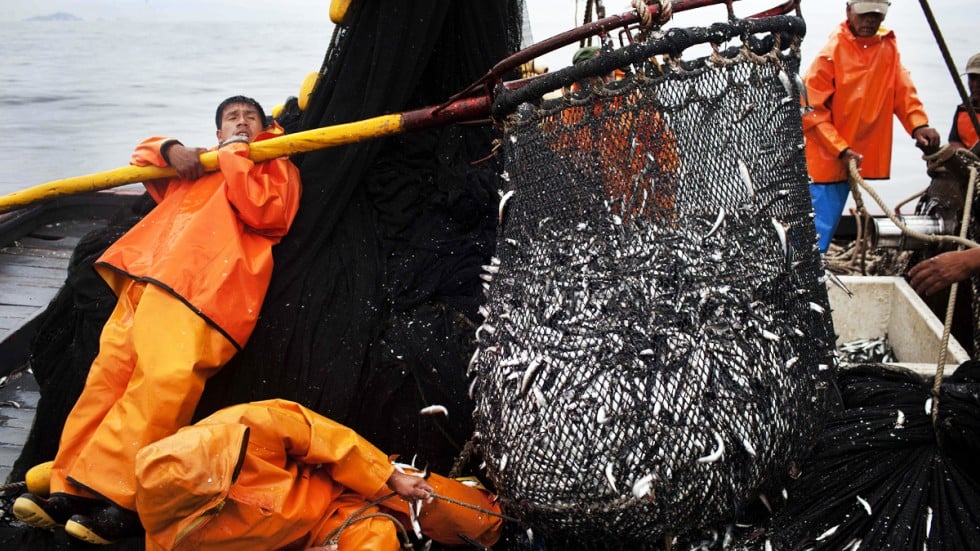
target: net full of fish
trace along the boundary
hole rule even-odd
[[[470,368],[478,442],[489,476],[509,512],[552,541],[645,541],[666,533],[684,533],[730,521],[738,509],[781,478],[807,453],[821,425],[826,391],[834,370],[833,333],[812,220],[802,147],[798,49],[782,50],[772,37],[740,48],[689,63],[668,59],[661,70],[646,61],[653,55],[676,50],[678,39],[667,34],[610,57],[631,56],[630,77],[552,102],[517,101],[505,127],[506,171],[496,256],[486,270],[488,300]],[[731,35],[746,35],[746,22],[735,22]],[[717,25],[701,34],[717,37]]]

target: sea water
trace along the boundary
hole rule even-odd
[[[268,110],[297,93],[305,75],[320,68],[333,30],[319,18],[284,22],[172,21],[115,21],[109,20],[0,22],[0,195],[58,179],[99,172],[127,165],[132,148],[142,139],[153,135],[178,137],[187,145],[208,147],[214,144],[214,107],[228,95],[243,94],[256,98]],[[885,25],[896,30],[904,64],[909,68],[932,122],[945,142],[959,97],[918,1],[895,0]],[[929,184],[921,154],[896,121],[892,180],[873,184],[891,206]],[[975,0],[944,0],[931,5],[955,61],[957,72],[961,72],[968,57],[980,49],[973,36]],[[803,0],[803,12],[809,30],[802,49],[803,67],[808,66],[834,26],[844,19],[844,0]],[[574,26],[574,0],[531,0],[527,3],[533,40],[539,41]],[[671,25],[705,25],[725,17],[724,7],[677,15]],[[567,64],[575,45],[544,57],[553,71]],[[740,16],[755,12],[757,7],[776,3],[736,3]],[[630,8],[606,1],[608,13],[623,13]]]
[[[126,166],[134,146],[148,136],[174,136],[189,146],[209,147],[216,144],[214,117],[217,104],[228,96],[241,94],[256,98],[269,113],[275,105],[297,94],[306,74],[320,69],[333,29],[320,23],[291,22],[287,24],[190,22],[123,22],[98,20],[88,21],[0,22],[0,137],[0,193],[4,194],[48,181]]]

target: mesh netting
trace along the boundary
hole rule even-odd
[[[803,27],[799,18],[781,17],[675,32],[613,52],[550,77],[545,83],[500,95],[495,106],[514,111],[505,124],[506,190],[500,206],[502,222],[489,285],[486,323],[477,330],[479,347],[471,363],[477,434],[489,475],[509,510],[552,542],[591,546],[601,541],[640,542],[662,533],[678,534],[728,518],[807,453],[820,427],[826,389],[833,373],[833,334],[813,228],[802,145],[796,47],[783,51],[777,44],[794,44]],[[631,69],[628,78],[554,101],[534,101],[534,94],[607,72],[609,60]],[[679,49],[699,42],[720,42],[739,35],[750,36],[745,46],[690,63],[675,62]],[[661,74],[649,58],[672,52]],[[781,40],[753,35],[763,30],[781,34]]]
[[[965,362],[944,379],[938,393],[939,406],[938,421],[934,426],[931,417],[933,380],[900,368],[871,364],[842,370],[837,380],[844,406],[831,417],[820,442],[804,466],[803,475],[789,486],[787,505],[774,516],[771,528],[773,549],[849,550],[854,549],[976,549],[980,536],[980,474],[975,464],[980,444],[980,362]]]

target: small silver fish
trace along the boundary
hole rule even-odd
[[[448,409],[441,405],[431,405],[421,409],[419,413],[423,415],[433,415],[440,414],[448,417]]]
[[[697,459],[697,463],[712,463],[717,461],[722,458],[725,450],[725,444],[721,436],[717,432],[713,433],[717,443],[716,449],[710,454]]]

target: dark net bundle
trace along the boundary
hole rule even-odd
[[[498,209],[503,220],[492,265],[486,322],[477,329],[478,349],[471,364],[478,441],[491,478],[508,509],[557,548],[638,547],[733,520],[740,509],[789,472],[793,462],[804,458],[818,433],[833,372],[833,335],[812,222],[802,145],[797,49],[781,50],[778,44],[796,44],[804,29],[798,18],[783,17],[668,32],[648,42],[613,51],[496,99],[497,116],[508,115],[505,132],[507,190]],[[631,69],[628,78],[555,101],[535,102],[541,92],[607,73],[614,67]],[[673,62],[688,45],[747,36],[745,46],[688,63]],[[672,54],[661,75],[647,60],[658,54]]]
[[[775,548],[828,550],[891,549],[976,549],[980,538],[980,474],[976,462],[980,447],[980,361],[965,362],[941,382],[938,421],[934,426],[931,415],[933,381],[913,372],[874,363],[842,370],[838,380],[845,407],[833,416],[814,452],[802,467],[803,475],[789,486],[785,507],[776,514],[771,525]]]
[[[379,448],[442,473],[448,472],[472,430],[465,369],[472,350],[477,309],[483,298],[479,272],[493,253],[500,168],[492,162],[476,162],[491,155],[492,126],[445,127],[309,153],[295,160],[301,171],[304,198],[294,227],[274,250],[276,267],[259,322],[246,347],[206,387],[199,415],[233,403],[278,397],[296,401],[353,428]],[[337,30],[298,130],[333,125],[442,103],[520,47],[523,3],[517,0],[497,2],[379,1],[352,2],[343,24]],[[450,415],[419,415],[427,405],[444,405]]]

